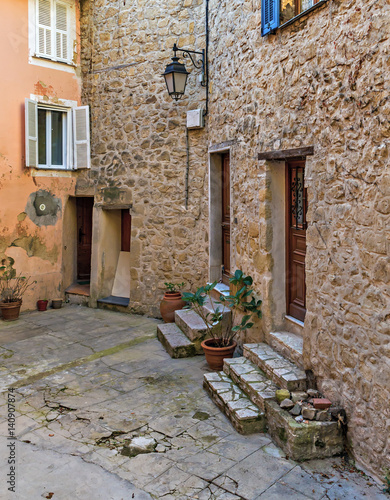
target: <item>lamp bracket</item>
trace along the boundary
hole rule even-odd
[[[203,70],[202,71],[204,75],[205,71],[205,50],[199,51],[193,51],[177,47],[176,42],[173,47],[174,55],[174,57],[178,57],[176,55],[177,52],[181,52],[183,58],[187,58],[189,57],[191,61],[195,68]],[[205,86],[205,82],[202,82],[202,85]],[[199,58],[195,57],[197,56],[202,56]]]

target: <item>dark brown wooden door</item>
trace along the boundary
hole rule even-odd
[[[131,242],[131,216],[128,209],[122,209],[121,214],[121,251],[130,252]]]
[[[91,272],[91,258],[92,236],[92,217],[94,198],[76,198],[77,202],[77,281],[89,281]]]
[[[303,321],[306,313],[306,296],[305,273],[306,239],[306,228],[307,194],[304,185],[304,172],[305,162],[300,162],[291,162],[287,164],[286,181],[287,187],[286,192],[287,206],[286,222],[287,220],[287,232],[286,236],[287,248],[286,263],[287,261],[286,279],[287,291],[287,314],[299,320]]]
[[[228,285],[231,274],[230,263],[230,171],[229,154],[222,155],[222,261],[223,265],[222,278],[223,283]]]

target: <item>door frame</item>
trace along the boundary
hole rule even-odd
[[[221,281],[222,277],[221,266],[222,268],[222,228],[221,224],[222,218],[222,159],[223,155],[228,154],[230,159],[230,167],[232,158],[231,148],[226,146],[220,148],[213,146],[209,153],[209,280],[212,282],[217,281]],[[232,216],[233,195],[232,190],[232,184],[230,181],[230,215]],[[232,178],[230,168],[230,179]]]

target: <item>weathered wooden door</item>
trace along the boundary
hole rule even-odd
[[[92,238],[92,218],[94,199],[90,197],[76,198],[77,202],[77,281],[89,281],[91,272],[91,260]]]
[[[230,263],[230,171],[229,154],[224,154],[222,157],[222,262],[223,266],[222,275],[222,282],[228,285],[231,274]]]
[[[286,276],[287,314],[299,320],[304,321],[306,310],[305,260],[306,252],[306,230],[307,194],[304,184],[304,173],[305,165],[304,161],[295,161],[286,164],[286,187],[287,211],[286,218],[287,224],[286,245],[287,249],[286,262],[287,263]]]

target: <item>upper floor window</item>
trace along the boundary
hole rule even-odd
[[[35,56],[71,64],[73,60],[73,47],[75,39],[76,26],[75,23],[75,8],[74,1],[64,0],[36,0],[35,7]]]
[[[25,99],[25,114],[26,166],[44,169],[57,169],[65,170],[83,168],[90,168],[90,145],[89,106],[71,107],[54,105],[38,102],[32,99]]]
[[[328,0],[262,0],[262,36],[267,34],[308,10],[313,8],[315,5],[323,3]]]

